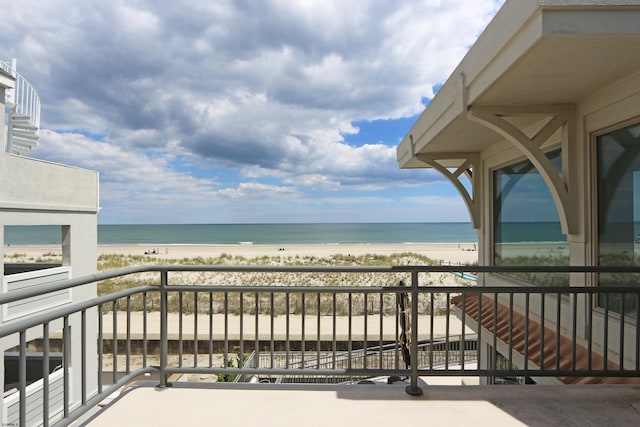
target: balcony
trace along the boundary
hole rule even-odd
[[[640,419],[640,335],[638,315],[640,287],[583,287],[425,286],[423,272],[483,274],[485,286],[494,274],[525,272],[552,274],[572,273],[572,284],[593,274],[615,271],[610,268],[568,267],[453,267],[447,266],[331,267],[144,266],[77,278],[1,295],[2,305],[95,282],[126,277],[141,277],[146,284],[14,320],[0,327],[0,339],[16,343],[19,371],[14,410],[3,412],[3,423],[26,425],[66,425],[79,420],[93,425],[134,424],[171,424],[210,421],[224,425],[240,422],[277,425],[301,425],[414,422],[437,419],[439,424],[469,424],[485,418],[491,424],[555,424],[580,425],[609,422],[637,424]],[[213,285],[182,284],[181,273],[194,271],[208,277],[224,271],[252,277],[257,273],[271,275],[271,282],[255,286],[222,283]],[[29,396],[26,371],[27,356],[34,346],[43,353],[42,393]],[[302,278],[300,286],[277,286],[278,275],[295,273]],[[360,277],[373,274],[382,283],[398,279],[399,286],[361,285]],[[62,352],[62,366],[53,373],[48,372],[51,353]],[[594,382],[599,385],[541,385],[541,383]],[[619,274],[639,273],[640,268],[615,268]],[[490,385],[491,383],[533,383],[538,385]],[[484,385],[451,387],[443,383]],[[321,283],[321,277],[330,277],[333,284]]]

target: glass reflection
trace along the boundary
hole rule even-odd
[[[557,266],[569,264],[569,249],[566,238],[562,231],[556,207],[548,187],[537,170],[531,162],[527,160],[493,171],[494,197],[494,265],[509,265],[532,266],[540,265]],[[568,285],[568,274],[543,274],[519,273],[510,275],[527,283],[543,286]],[[546,154],[560,174],[562,159],[560,149]]]

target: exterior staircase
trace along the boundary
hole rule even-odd
[[[15,105],[9,109],[7,128],[7,151],[16,154],[27,154],[38,144],[39,136],[38,134],[39,128],[31,123],[31,115],[17,113]]]
[[[29,154],[32,149],[38,145],[39,138],[40,116],[40,99],[38,94],[28,81],[16,71],[16,60],[13,58],[10,65],[0,61],[0,68],[15,78],[15,89],[5,90],[5,105],[8,110],[7,119],[7,130],[5,151],[9,153],[24,155]]]

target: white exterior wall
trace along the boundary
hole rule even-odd
[[[60,225],[63,257],[63,265],[71,267],[73,278],[96,273],[97,260],[98,173],[9,154],[2,152],[0,156],[0,224],[0,255],[4,256],[4,225]],[[74,316],[70,318],[71,338],[71,368],[79,370],[81,366],[81,355],[80,351],[81,335],[80,316]],[[97,372],[97,352],[97,343],[95,337],[89,337],[86,350],[88,355],[86,368],[88,373]],[[96,296],[96,284],[90,284],[72,289],[72,302],[84,301]],[[81,397],[81,377],[79,373],[72,376],[72,403],[79,404]],[[87,311],[87,331],[97,331],[97,313],[95,309]],[[19,344],[13,337],[0,343],[0,352]],[[89,374],[87,388],[90,394],[97,389],[97,378]],[[42,328],[35,328],[26,335],[28,341],[42,336]],[[51,323],[50,330],[53,332],[62,328],[62,320]],[[0,262],[0,274],[4,278],[4,264]],[[4,384],[4,369],[0,369],[0,379]]]

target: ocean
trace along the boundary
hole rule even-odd
[[[204,245],[217,244],[233,245],[254,244],[258,245],[313,244],[363,244],[396,243],[466,243],[477,242],[477,234],[470,223],[352,223],[348,224],[178,224],[154,225],[150,224],[134,225],[98,225],[98,245]],[[14,245],[45,245],[61,243],[60,226],[5,226],[5,244]]]

